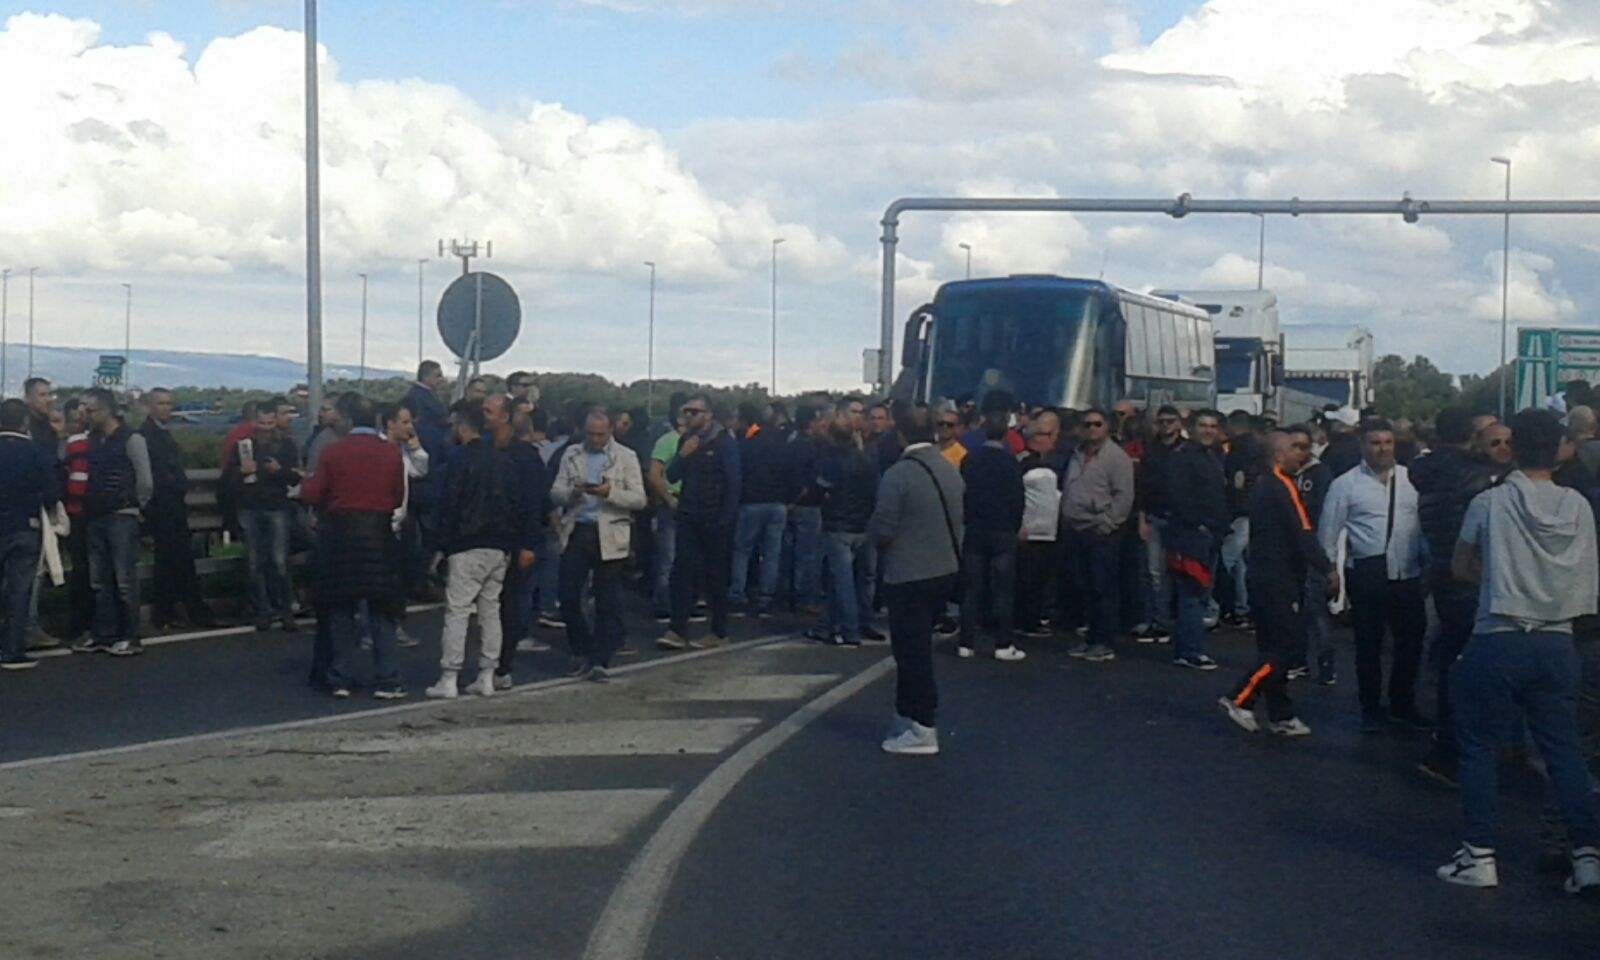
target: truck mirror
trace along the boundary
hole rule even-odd
[[[902,368],[911,368],[917,366],[920,362],[925,344],[923,337],[924,322],[932,316],[932,304],[926,304],[912,312],[905,323],[903,331],[901,361]]]
[[[1285,374],[1284,357],[1281,352],[1272,355],[1271,370],[1271,384],[1275,389],[1283,386],[1285,379]]]

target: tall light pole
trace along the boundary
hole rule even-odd
[[[1509,377],[1506,369],[1508,346],[1509,312],[1509,265],[1510,215],[1508,211],[1504,218],[1502,286],[1502,316],[1501,331],[1499,416],[1502,422],[1506,421],[1508,402]],[[1508,203],[1511,198],[1511,186],[1512,160],[1508,157],[1496,156],[1491,158],[1491,162],[1505,166],[1505,198]]]
[[[1264,267],[1265,245],[1265,214],[1255,214],[1259,221],[1258,269],[1258,291],[1264,290]]]
[[[10,268],[0,269],[0,398],[4,398],[6,392],[7,378],[8,326],[8,293]]]
[[[362,283],[362,296],[360,338],[360,364],[359,381],[363,386],[365,381],[366,363],[367,324],[368,312],[368,273],[358,273]]]
[[[972,246],[968,243],[962,242],[958,246],[965,251],[966,259],[965,278],[970,280],[972,276]]]
[[[655,299],[657,264],[653,261],[645,261],[644,265],[648,267],[650,272],[647,341],[647,417],[653,418],[653,397],[654,385],[653,362]]]
[[[424,345],[424,273],[425,265],[430,261],[424,258],[417,261],[418,267],[418,361],[419,368],[423,361]]]
[[[772,351],[771,368],[771,394],[775,399],[778,395],[777,384],[778,298],[777,284],[778,280],[778,247],[785,242],[785,238],[773,238],[772,243],[772,340],[771,347]]]
[[[34,306],[35,302],[34,291],[35,278],[38,268],[34,267],[29,269],[29,301],[28,324],[28,378],[32,377],[34,373]]]
[[[132,283],[122,283],[125,293],[125,347],[123,377],[123,389],[125,396],[130,391],[132,383],[131,372],[132,367],[131,354],[131,306],[133,287]]]
[[[305,19],[306,202],[307,218],[306,245],[307,267],[307,340],[308,408],[314,416],[321,404],[323,389],[321,238],[320,217],[317,5],[315,0],[305,0]]]

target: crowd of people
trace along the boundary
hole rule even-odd
[[[782,608],[809,619],[806,636],[831,647],[890,642],[898,668],[895,725],[881,746],[892,754],[938,753],[934,641],[950,637],[956,655],[1016,663],[1059,634],[1070,658],[1096,666],[1114,661],[1125,644],[1170,645],[1172,665],[1204,674],[1219,668],[1209,649],[1216,628],[1254,630],[1258,658],[1218,699],[1224,716],[1243,730],[1299,739],[1312,733],[1289,693],[1294,680],[1336,685],[1335,618],[1353,626],[1359,730],[1372,736],[1393,728],[1432,734],[1420,770],[1463,790],[1466,840],[1439,876],[1454,883],[1493,886],[1496,778],[1501,752],[1530,736],[1541,754],[1571,842],[1570,891],[1600,889],[1600,836],[1580,728],[1581,671],[1573,637],[1587,632],[1600,585],[1592,503],[1600,500],[1600,447],[1592,408],[1522,412],[1510,423],[1449,408],[1424,427],[1329,408],[1315,424],[1282,426],[1257,415],[1119,403],[1107,411],[1028,407],[1001,391],[924,406],[849,397],[723,409],[702,393],[673,395],[668,418],[575,405],[547,411],[529,374],[511,374],[502,394],[476,379],[450,404],[440,365],[426,361],[401,403],[379,404],[356,392],[328,397],[303,443],[291,435],[297,408],[284,397],[250,404],[224,440],[220,504],[248,548],[249,610],[258,629],[296,630],[300,606],[289,570],[294,542],[309,545],[315,625],[310,683],[340,699],[352,696],[368,650],[373,697],[406,698],[395,650],[420,643],[403,630],[407,598],[444,600],[435,699],[510,689],[517,653],[549,650],[537,628],[564,629],[571,677],[606,682],[615,660],[637,652],[624,615],[630,582],[638,584],[661,627],[653,642],[665,651],[726,646],[732,617],[768,618]],[[36,379],[0,407],[0,580],[6,611],[0,667],[27,670],[55,646],[128,657],[140,653],[140,521],[154,546],[154,624],[215,622],[198,588],[169,391],[147,392],[143,425],[130,428],[115,393],[91,389],[56,408],[50,383]],[[38,628],[38,595],[45,579],[67,586],[71,617],[64,641]],[[1425,657],[1437,669],[1432,717],[1418,695]],[[476,669],[467,665],[472,618],[479,624]]]

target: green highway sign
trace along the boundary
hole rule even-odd
[[[1544,406],[1552,394],[1560,392],[1561,385],[1576,379],[1600,386],[1600,328],[1519,328],[1516,367],[1516,409]]]

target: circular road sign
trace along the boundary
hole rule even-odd
[[[510,285],[497,275],[484,272],[472,272],[457,278],[447,289],[440,301],[437,314],[438,329],[444,342],[456,356],[467,360],[473,333],[478,321],[479,288],[481,283],[481,342],[476,356],[480,360],[487,361],[500,357],[514,344],[520,330],[521,313],[519,300]]]

